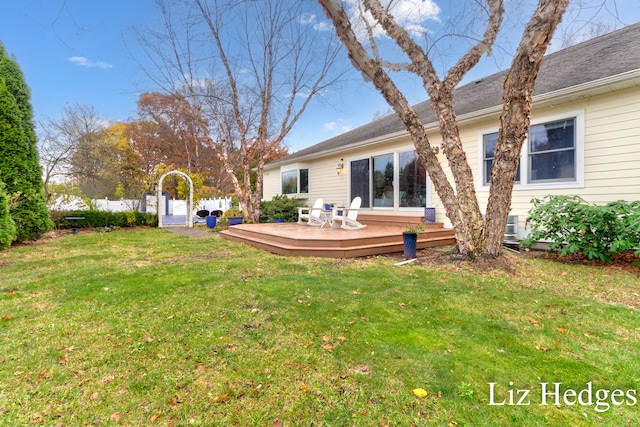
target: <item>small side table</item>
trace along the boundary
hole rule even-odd
[[[67,220],[72,221],[72,233],[70,234],[77,234],[77,230],[78,226],[77,222],[85,219],[85,217],[81,217],[69,216],[64,218]]]

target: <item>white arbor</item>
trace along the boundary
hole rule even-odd
[[[157,186],[157,205],[158,223],[158,227],[163,227],[161,204],[162,198],[162,184],[164,179],[169,175],[174,174],[182,176],[189,184],[189,194],[187,202],[186,217],[186,227],[193,227],[192,213],[193,211],[193,197],[194,191],[192,179],[185,173],[177,170],[172,170],[162,175],[159,180]]]

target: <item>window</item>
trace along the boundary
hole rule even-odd
[[[498,132],[483,135],[483,185],[490,185],[490,178],[493,161],[495,157],[495,148],[497,144],[498,138]],[[518,165],[515,182],[520,184],[520,163]]]
[[[548,181],[575,181],[576,177],[575,150],[575,119],[569,119],[531,126],[529,134],[529,177],[531,182]]]
[[[370,208],[384,210],[399,209],[414,210],[422,209],[430,203],[430,196],[428,176],[425,168],[413,148],[404,147],[405,151],[396,151],[350,161],[350,201],[357,197],[362,197],[361,208]]]
[[[351,161],[350,166],[351,193],[351,200],[357,197],[361,197],[362,201],[361,206],[363,208],[370,208],[370,194],[369,190],[370,176],[370,163],[368,158],[354,161]]]
[[[384,156],[373,157],[373,177],[372,190],[374,201],[374,206],[381,207],[394,207],[394,158],[393,154],[383,155]]]
[[[310,193],[309,192],[309,173],[308,169],[300,169],[299,172],[300,182],[299,193],[306,194]]]
[[[514,190],[545,190],[555,188],[584,188],[584,155],[585,121],[583,109],[556,115],[532,119],[528,135],[523,144]],[[495,128],[482,131],[478,134],[478,147],[479,151],[478,162],[479,173],[478,180],[479,189],[488,191],[491,170],[495,159],[494,154],[498,136]]]
[[[308,194],[309,190],[309,178],[308,169],[295,169],[282,172],[281,176],[282,194]]]
[[[399,152],[399,195],[400,207],[424,207],[426,204],[427,174],[426,170],[415,151]]]

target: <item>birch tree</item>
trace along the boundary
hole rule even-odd
[[[243,206],[245,218],[257,221],[260,216],[264,165],[272,155],[277,154],[281,145],[312,99],[336,81],[340,74],[334,66],[339,44],[332,42],[331,32],[317,32],[305,13],[310,3],[296,0],[226,1],[184,0],[155,0],[162,17],[162,26],[137,32],[137,38],[154,65],[143,67],[151,79],[168,93],[181,94],[190,105],[194,120],[199,124],[202,136],[215,148],[224,172],[230,179]]]
[[[568,0],[538,0],[534,11],[525,27],[504,84],[502,97],[503,107],[490,182],[490,193],[485,220],[480,209],[475,190],[473,174],[463,147],[453,103],[455,89],[467,72],[477,65],[483,55],[490,53],[503,24],[504,12],[504,0],[487,0],[475,2],[484,9],[484,33],[440,79],[436,71],[434,51],[418,42],[412,29],[403,27],[399,16],[393,12],[399,2],[387,0],[383,6],[381,0],[318,0],[326,14],[332,21],[338,36],[347,50],[353,66],[372,82],[404,124],[413,141],[420,158],[427,170],[448,217],[454,226],[458,253],[470,257],[482,256],[495,257],[502,255],[502,244],[520,152],[529,127],[533,93],[536,77],[549,43],[568,5]],[[453,179],[449,180],[434,151],[434,145],[428,138],[420,118],[391,76],[392,72],[401,70],[414,74],[421,81],[438,119],[442,150],[447,160]],[[404,63],[383,58],[376,41],[376,32],[380,28],[404,56]],[[357,17],[365,29],[360,35],[355,32]],[[353,9],[345,10],[351,4]]]

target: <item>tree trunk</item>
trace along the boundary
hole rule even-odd
[[[503,87],[503,111],[500,118],[500,128],[490,180],[490,193],[488,201],[486,219],[487,227],[486,246],[486,256],[495,257],[502,255],[504,234],[511,205],[512,193],[522,146],[530,127],[530,119],[535,81],[545,53],[553,35],[562,18],[568,4],[568,0],[540,0],[537,9],[527,25]]]

